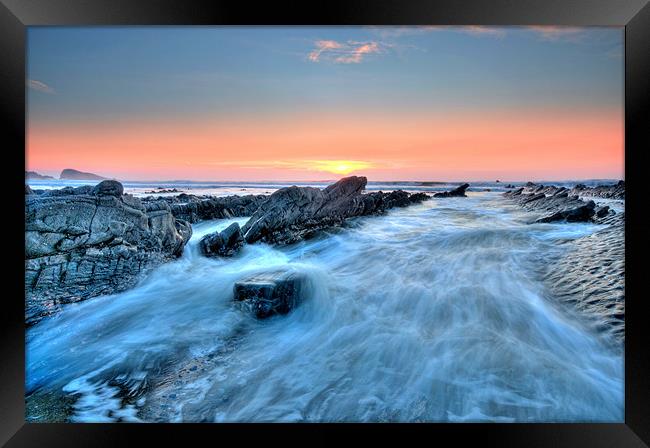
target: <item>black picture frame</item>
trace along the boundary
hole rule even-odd
[[[353,432],[382,439],[389,435],[401,440],[415,432],[425,436],[428,443],[440,443],[441,436],[456,443],[470,441],[507,446],[563,446],[641,447],[650,442],[650,354],[648,350],[647,289],[643,283],[648,235],[644,214],[643,191],[650,145],[648,139],[650,80],[650,6],[646,0],[503,0],[427,1],[423,0],[319,1],[285,4],[277,2],[149,0],[0,0],[0,82],[4,148],[4,176],[10,186],[4,202],[6,210],[4,290],[2,304],[0,390],[0,442],[9,446],[97,446],[128,445],[156,440],[187,445],[187,439],[202,436],[215,443],[236,432],[240,443],[254,435],[265,440],[292,441],[279,432],[296,429],[302,433],[296,442],[307,443],[345,440]],[[36,25],[155,25],[299,25],[580,25],[625,26],[625,102],[626,269],[625,424],[509,424],[299,425],[245,425],[47,424],[25,423],[24,380],[25,343],[23,265],[24,241],[15,235],[24,234],[24,222],[20,217],[24,209],[25,125],[25,61],[26,27]]]

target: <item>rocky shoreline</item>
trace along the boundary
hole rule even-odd
[[[86,186],[49,191],[34,194],[27,186],[25,200],[25,269],[26,321],[28,325],[35,323],[41,318],[59,310],[63,304],[121,291],[131,287],[150,269],[179,256],[192,233],[191,226],[185,221],[175,218],[166,202],[157,201],[143,204],[139,199],[124,193],[120,182],[107,180],[93,187]]]
[[[96,296],[121,292],[134,286],[150,269],[179,257],[192,234],[191,224],[205,220],[248,216],[252,217],[240,228],[236,222],[223,231],[206,235],[199,243],[200,252],[206,256],[232,257],[245,244],[265,243],[283,245],[310,238],[323,230],[344,225],[349,218],[382,214],[392,208],[409,206],[432,198],[465,197],[469,184],[463,184],[453,190],[430,195],[401,191],[365,193],[367,178],[350,176],[323,189],[293,186],[280,189],[270,195],[255,195],[219,197],[196,196],[183,193],[173,196],[136,198],[123,192],[123,187],[118,181],[106,180],[96,186],[68,187],[59,190],[33,191],[27,186],[25,199],[26,227],[25,266],[26,322],[30,325],[60,309],[63,304],[80,301]],[[531,213],[531,222],[550,223],[562,221],[610,224],[588,242],[600,237],[621,251],[624,213],[618,214],[607,205],[597,206],[595,202],[581,197],[624,198],[624,185],[622,181],[612,186],[587,187],[579,185],[571,189],[527,183],[524,187],[509,190],[502,195]],[[599,291],[621,291],[625,276],[618,272],[610,274],[610,284],[602,286]],[[611,296],[615,304],[609,307],[619,320],[623,321],[622,294]],[[566,260],[581,259],[586,242],[576,242],[575,255],[565,255]],[[563,297],[561,275],[550,272],[548,276],[558,288],[558,295]],[[586,267],[585,277],[594,285],[603,281]],[[602,253],[593,253],[589,266],[601,263]],[[592,308],[587,302],[578,307],[587,311]]]
[[[604,226],[590,235],[563,243],[564,253],[549,266],[543,277],[554,297],[571,306],[583,316],[593,321],[600,331],[612,334],[620,343],[624,342],[625,302],[625,237],[625,213],[615,211],[606,205],[597,205],[593,199],[586,200],[581,197],[625,200],[625,182],[620,180],[616,185],[588,187],[579,184],[570,190],[564,187],[538,185],[530,182],[524,187],[506,192],[502,195],[533,214],[534,223],[571,222],[590,222]]]
[[[535,222],[545,223],[561,221],[574,222],[596,222],[616,212],[608,206],[597,206],[593,200],[585,201],[566,187],[547,186],[528,183],[527,186],[505,192],[503,196],[513,201],[528,211],[534,212],[537,216]]]

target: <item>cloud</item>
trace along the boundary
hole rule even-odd
[[[469,35],[480,36],[487,36],[499,38],[502,38],[506,36],[506,30],[503,28],[493,27],[487,26],[472,25],[468,26],[464,26],[460,27],[459,31]]]
[[[40,81],[36,80],[31,80],[27,80],[27,87],[37,91],[49,94],[55,94],[56,92],[53,88],[46,84]]]
[[[433,32],[448,31],[457,32],[474,36],[483,36],[501,38],[505,37],[507,33],[505,28],[501,27],[497,27],[480,25],[468,25],[464,26],[450,25],[427,25],[423,26],[402,26],[392,27],[371,26],[367,28],[383,38],[397,38],[405,36],[410,36]]]
[[[316,47],[313,51],[309,53],[308,58],[310,61],[317,62],[319,61],[322,53],[328,51],[338,50],[338,49],[342,48],[342,44],[332,40],[320,40],[315,42]]]
[[[546,41],[558,41],[562,40],[577,41],[582,39],[585,29],[583,28],[564,26],[528,26],[527,29],[537,34],[540,39]]]
[[[356,63],[360,63],[367,54],[375,54],[384,52],[387,46],[375,41],[363,42],[351,41],[343,42],[339,42],[331,40],[320,40],[315,42],[315,47],[308,55],[308,59],[313,62],[327,61],[346,64]]]

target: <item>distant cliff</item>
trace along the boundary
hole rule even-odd
[[[52,176],[42,175],[36,172],[32,171],[25,171],[25,179],[40,180],[54,179]]]
[[[91,173],[83,172],[73,169],[64,169],[60,175],[60,179],[77,180],[106,180],[107,178]]]

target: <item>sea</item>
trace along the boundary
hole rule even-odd
[[[247,245],[232,258],[204,258],[196,246],[201,237],[236,222],[244,224],[248,217],[194,223],[193,235],[181,258],[152,270],[134,289],[73,304],[26,330],[26,395],[50,393],[70,403],[69,420],[75,422],[624,422],[624,361],[622,347],[598,330],[598,325],[556,299],[544,279],[545,269],[570,246],[565,243],[594,234],[600,226],[588,223],[530,223],[530,214],[500,197],[508,182],[472,182],[467,198],[435,198],[381,215],[350,219],[344,227],[325,231],[315,238],[287,246]],[[233,304],[233,283],[256,273],[280,270],[302,273],[308,280],[304,303],[288,314],[259,321]],[[160,188],[202,195],[265,194],[292,183],[124,182],[126,192],[143,197]],[[459,183],[403,183],[368,182],[367,190],[444,191]],[[29,181],[34,190],[88,184],[80,181]],[[587,185],[616,183],[612,180],[579,181]],[[48,421],[36,411],[28,421]],[[552,183],[571,187],[578,181]],[[322,187],[328,183],[294,183]]]

